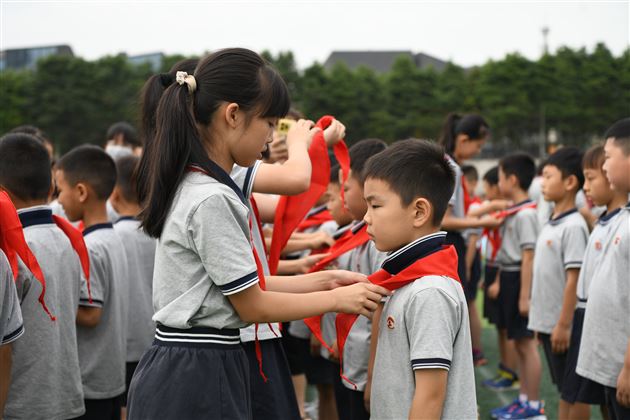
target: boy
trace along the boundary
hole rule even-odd
[[[625,419],[630,417],[630,279],[628,275],[630,271],[630,202],[621,211],[612,225],[607,240],[602,246],[602,254],[598,268],[591,282],[586,306],[583,333],[576,370],[579,375],[605,386],[605,396],[609,414],[612,419]],[[630,118],[626,118],[611,125],[606,134],[604,170],[612,188],[623,195],[630,193]]]
[[[91,303],[88,297],[87,288],[83,288],[77,318],[77,329],[80,369],[85,397],[86,414],[83,418],[119,418],[121,409],[121,398],[125,390],[126,332],[128,300],[128,267],[123,244],[107,218],[106,203],[116,183],[116,168],[113,160],[100,148],[93,146],[79,146],[62,157],[56,166],[55,177],[59,194],[59,201],[70,221],[83,221],[85,228],[83,232],[90,259]]]
[[[8,193],[17,209],[26,242],[40,265],[46,284],[45,302],[56,319],[52,321],[38,300],[43,288],[28,269],[20,269],[16,284],[26,331],[22,339],[13,344],[12,380],[4,413],[5,418],[74,418],[84,413],[83,393],[79,369],[76,335],[76,318],[82,282],[82,275],[80,261],[68,238],[53,220],[51,208],[46,205],[52,189],[50,156],[40,140],[28,134],[7,134],[0,141],[0,187]]]
[[[627,195],[611,189],[603,169],[605,158],[603,146],[599,145],[593,147],[586,152],[583,159],[584,191],[587,197],[597,206],[605,206],[606,212],[599,218],[589,239],[578,279],[577,292],[577,304],[574,315],[562,391],[562,400],[574,405],[578,409],[586,404],[605,405],[604,386],[577,374],[576,369],[582,332],[589,287],[591,282],[600,266],[603,244],[607,243],[610,236],[610,229],[614,224],[622,208],[627,201]],[[584,415],[572,409],[569,414],[568,418],[588,418],[588,414]]]
[[[140,228],[140,224],[136,217],[140,212],[134,173],[139,161],[139,157],[128,155],[116,159],[116,169],[117,173],[116,184],[110,198],[110,202],[120,217],[114,225],[114,230],[120,237],[129,266],[129,307],[127,325],[126,389],[128,390],[134,372],[142,355],[151,345],[155,332],[155,324],[152,320],[153,313],[152,296],[152,283],[156,244],[155,240],[144,233]],[[122,402],[126,407],[126,392]]]
[[[468,419],[477,418],[474,372],[470,354],[471,342],[466,299],[461,285],[457,280],[456,255],[452,247],[444,248],[446,233],[438,230],[455,186],[454,173],[444,157],[444,150],[429,141],[406,140],[398,142],[369,161],[365,170],[365,195],[368,205],[365,221],[378,250],[384,252],[391,252],[382,265],[383,269],[393,275],[423,262],[426,257],[440,255],[447,249],[452,251],[452,259],[442,260],[435,269],[435,274],[424,274],[398,289],[385,305],[381,314],[371,396],[372,419],[391,418],[447,418]],[[452,277],[443,275],[452,270]]]
[[[550,219],[543,227],[536,242],[530,311],[528,328],[536,333],[542,345],[553,382],[562,393],[572,321],[576,303],[576,292],[577,282],[589,234],[587,224],[575,206],[576,193],[582,188],[584,179],[581,167],[583,155],[576,147],[563,147],[549,157],[543,169],[542,178],[542,193],[546,201],[554,203],[553,212]],[[589,415],[589,406],[576,407],[561,399],[558,414],[559,418],[582,418]]]
[[[535,163],[529,155],[522,153],[516,153],[505,157],[499,162],[499,188],[503,197],[516,204],[506,210],[509,215],[505,219],[500,230],[502,241],[497,257],[499,268],[499,291],[498,298],[500,310],[498,324],[507,331],[507,339],[514,339],[517,356],[517,369],[520,374],[520,395],[512,404],[492,410],[490,415],[494,418],[525,418],[543,415],[543,407],[539,397],[539,388],[541,372],[541,363],[533,332],[527,329],[534,253],[538,230],[537,215],[534,202],[529,199],[527,191],[536,172]]]

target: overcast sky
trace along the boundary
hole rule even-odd
[[[561,46],[592,48],[598,42],[604,42],[617,56],[628,47],[630,40],[630,1],[511,2],[437,1],[216,1],[190,2],[42,1],[36,2],[0,0],[0,49],[69,43],[76,55],[89,59],[122,52],[132,55],[160,51],[166,53],[198,54],[217,48],[239,46],[275,52],[285,50],[293,51],[301,69],[316,61],[323,62],[332,50],[409,50],[426,53],[465,66],[481,64],[490,59],[500,59],[507,53],[516,51],[533,60],[541,54],[543,42],[541,27],[549,26],[549,46],[552,51]]]

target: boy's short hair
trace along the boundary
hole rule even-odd
[[[630,117],[619,120],[620,121],[615,122],[611,127],[609,127],[604,136],[605,140],[612,138],[615,144],[623,150],[624,155],[630,155]]]
[[[499,166],[506,176],[515,175],[519,183],[520,188],[525,191],[528,190],[536,173],[536,166],[533,158],[528,153],[518,152],[509,155],[501,159],[499,163]]]
[[[392,190],[399,195],[404,206],[409,205],[415,198],[420,197],[426,198],[433,206],[432,225],[440,226],[455,186],[455,174],[446,159],[444,148],[428,140],[409,139],[397,142],[382,152],[369,159],[363,173],[363,179],[373,178],[387,182]]]
[[[483,179],[486,182],[491,186],[499,185],[498,184],[498,166],[495,166],[490,169],[484,174]]]
[[[38,127],[31,125],[21,125],[11,129],[10,133],[18,133],[29,134],[34,136],[43,143],[51,143],[48,137],[45,132]]]
[[[41,139],[29,134],[21,133],[11,133],[0,138],[0,184],[18,198],[25,201],[32,200],[47,200],[51,189],[52,180],[50,156]]]
[[[602,170],[605,160],[605,156],[604,147],[601,145],[595,145],[590,148],[585,152],[583,157],[582,164],[583,170],[587,169],[591,169]]]
[[[138,203],[139,199],[137,191],[136,173],[136,169],[140,161],[139,157],[132,155],[125,155],[116,159],[116,185],[119,189],[121,194],[125,201],[132,203]]]
[[[573,175],[577,178],[578,184],[578,190],[582,188],[584,181],[584,176],[582,168],[583,153],[578,148],[571,146],[567,146],[561,148],[547,158],[546,165],[554,166],[561,171],[563,179]]]
[[[128,123],[123,121],[112,124],[108,129],[106,137],[108,141],[119,135],[123,135],[123,143],[136,147],[142,146],[135,129],[132,125]]]
[[[465,177],[469,182],[474,181],[478,181],[479,177],[478,172],[475,166],[471,165],[462,165],[461,168],[462,172]]]
[[[357,177],[358,180],[363,181],[363,173],[366,162],[373,156],[381,152],[387,148],[387,144],[383,140],[377,139],[362,139],[349,148],[350,162],[350,168],[353,176]]]
[[[334,165],[331,167],[330,176],[330,183],[335,184],[340,184],[339,175],[340,166],[338,165]]]
[[[116,183],[116,166],[112,158],[102,149],[96,146],[90,145],[83,145],[75,148],[66,154],[57,162],[56,169],[63,171],[65,178],[71,185],[75,185],[80,182],[88,184],[94,191],[97,197],[101,200],[106,200],[111,194]]]

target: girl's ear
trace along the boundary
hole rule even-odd
[[[432,219],[433,208],[430,202],[425,198],[417,198],[413,203],[414,218],[413,223],[414,228],[420,228],[427,225],[427,223]]]
[[[463,133],[461,133],[457,135],[455,144],[456,146],[457,147],[469,141],[470,139],[468,135]]]
[[[230,103],[225,105],[225,109],[224,114],[226,122],[231,128],[236,128],[240,121],[240,113],[238,112],[240,109],[239,105],[235,103]]]

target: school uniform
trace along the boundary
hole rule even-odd
[[[342,385],[346,388],[347,401],[351,411],[349,419],[368,419],[369,415],[364,406],[364,392],[367,381],[367,375],[372,327],[371,319],[363,316],[359,316],[350,331],[346,340],[342,363],[344,375],[352,380],[353,384],[341,380]],[[350,251],[347,267],[339,267],[358,273],[369,275],[379,270],[387,254],[376,249],[373,241],[369,241],[364,244]],[[361,229],[365,223],[361,222],[352,227],[355,232]]]
[[[110,223],[101,223],[86,228],[83,233],[90,260],[90,288],[92,301],[90,302],[86,287],[82,288],[80,305],[86,307],[96,307],[102,310],[99,323],[95,327],[77,326],[78,345],[81,374],[85,396],[86,411],[85,418],[118,418],[122,402],[122,396],[125,391],[125,382],[127,335],[127,317],[129,302],[129,268],[124,245]]]
[[[23,321],[18,297],[16,291],[12,269],[6,256],[2,250],[0,250],[0,321],[0,346],[11,343],[19,338],[23,335],[24,331]]]
[[[493,299],[488,295],[488,291],[491,285],[497,280],[496,276],[499,269],[494,253],[495,251],[493,248],[491,241],[486,239],[487,240],[481,242],[484,244],[484,250],[485,262],[483,270],[484,282],[483,295],[484,293],[483,310],[483,316],[490,324],[497,325],[499,316],[500,307],[497,299]]]
[[[143,232],[140,226],[140,221],[132,217],[125,216],[118,219],[114,225],[114,230],[121,240],[128,265],[128,297],[129,301],[127,321],[126,364],[125,383],[128,390],[133,373],[142,355],[151,345],[155,331],[155,324],[152,320],[153,313],[152,298],[152,286],[156,241]],[[126,392],[123,398],[123,405],[126,405]]]
[[[480,251],[477,247],[472,263],[470,273],[470,278],[467,278],[465,284],[462,285],[468,302],[472,302],[476,299],[482,272]],[[464,243],[466,244],[466,252],[464,255],[464,263],[468,249],[470,238],[475,234],[479,239],[483,233],[483,228],[471,228],[463,231],[462,235],[464,239]],[[469,211],[480,206],[480,203],[477,202],[470,204]]]
[[[612,212],[604,215],[599,218],[589,238],[578,280],[577,291],[577,303],[574,315],[569,348],[568,352],[562,391],[562,399],[570,403],[578,402],[601,405],[605,403],[604,387],[597,383],[578,374],[576,370],[583,328],[584,318],[589,288],[599,269],[604,245],[610,240],[610,230],[621,210],[617,209]]]
[[[630,332],[630,283],[627,276],[630,271],[630,203],[628,203],[611,224],[608,239],[603,246],[603,251],[596,271],[588,290],[588,300],[586,305],[582,338],[580,345],[576,372],[580,375],[604,386],[606,402],[612,419],[630,418],[630,409],[619,405],[615,395],[618,376],[623,366]]]
[[[527,328],[528,324],[528,318],[523,316],[519,313],[518,305],[521,283],[521,259],[523,250],[533,250],[536,244],[538,229],[537,213],[535,209],[526,206],[531,205],[531,200],[526,200],[515,205],[508,210],[522,209],[514,214],[506,217],[500,229],[502,241],[501,246],[497,255],[497,259],[500,269],[499,315],[497,323],[500,329],[506,328],[508,339],[517,339],[529,337],[533,337],[533,332]]]
[[[542,343],[552,381],[562,393],[567,353],[558,354],[552,351],[551,342],[551,334],[558,322],[560,317],[566,282],[566,271],[570,269],[580,269],[588,240],[588,228],[585,221],[576,208],[574,208],[550,219],[541,230],[536,243],[529,319],[528,329],[538,333],[538,337]]]
[[[12,376],[3,418],[10,419],[24,418],[33,419],[61,419],[77,417],[85,412],[77,349],[76,318],[80,295],[82,278],[80,261],[67,236],[57,227],[52,218],[52,210],[47,205],[18,210],[27,244],[41,267],[46,283],[46,304],[57,320],[53,321],[43,309],[38,299],[43,287],[21,261],[16,285],[26,332],[22,338],[12,345]]]
[[[240,337],[249,362],[253,419],[299,419],[300,415],[295,394],[287,360],[282,344],[282,335],[279,323],[264,323],[258,325],[258,332],[253,324],[240,330]],[[257,161],[253,166],[247,168],[235,165],[230,175],[236,184],[242,191],[244,197],[247,201],[251,227],[252,242],[261,263],[263,271],[266,276],[270,275],[264,239],[258,227],[259,221],[252,205],[251,199],[254,181],[261,162]],[[266,383],[262,377],[258,360],[256,355],[255,344],[257,338],[261,346],[263,370],[268,382]]]
[[[188,172],[179,185],[157,246],[156,252],[153,287],[154,320],[157,324],[155,339],[151,347],[142,357],[131,382],[128,404],[129,420],[154,418],[167,419],[198,418],[252,419],[249,362],[241,344],[239,329],[246,326],[227,297],[256,286],[259,280],[251,245],[247,203],[241,190],[223,169],[214,163],[213,171],[218,180],[201,172]]]
[[[422,369],[442,369],[448,371],[448,380],[441,418],[454,419],[477,419],[477,409],[473,361],[470,354],[471,340],[466,297],[461,286],[457,280],[445,276],[430,275],[421,278],[395,291],[385,304],[380,320],[377,352],[374,367],[371,397],[371,419],[408,418],[415,390],[415,371]],[[397,274],[411,261],[439,250],[445,242],[445,232],[440,232],[416,240],[385,259],[382,265],[390,274]]]
[[[466,214],[465,206],[464,187],[462,181],[463,172],[457,162],[447,153],[446,158],[447,162],[455,174],[455,184],[453,194],[449,201],[449,206],[453,217],[460,218],[465,218]],[[461,231],[457,230],[451,230],[447,232],[446,243],[451,244],[455,247],[458,257],[458,274],[461,280],[464,290],[469,290],[467,296],[473,295],[467,277],[466,262],[465,258],[467,250],[467,244]]]

